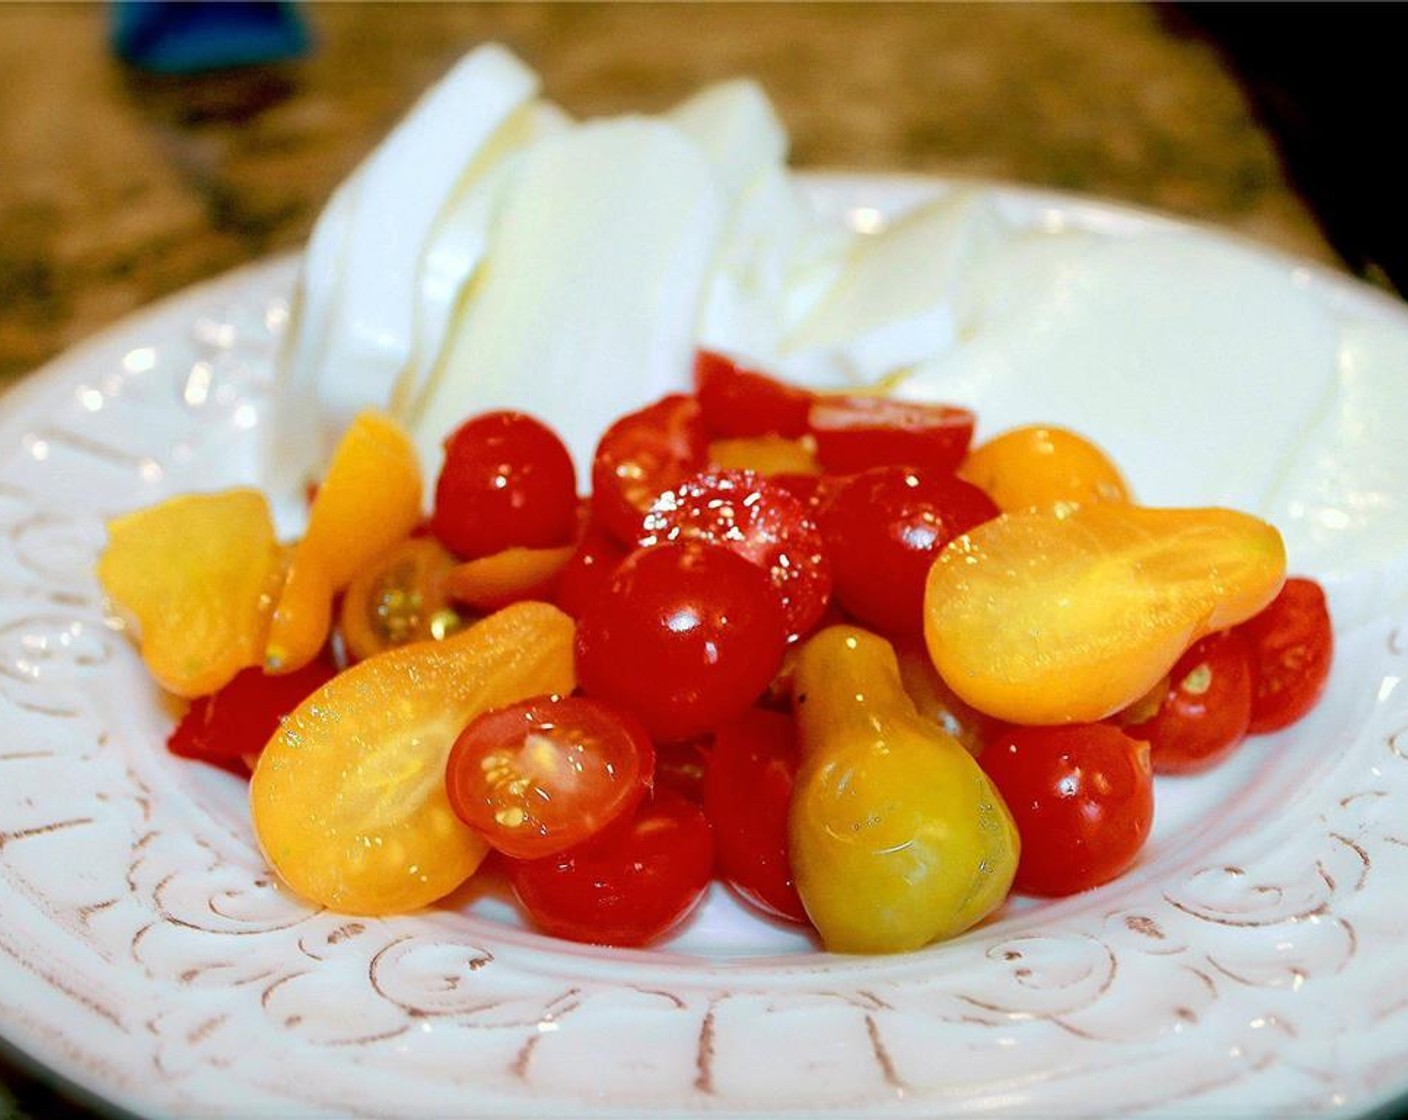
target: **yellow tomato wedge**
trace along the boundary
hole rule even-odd
[[[357,571],[409,534],[421,518],[421,475],[413,444],[394,422],[377,412],[360,413],[340,440],[313,502],[306,532],[294,548],[284,589],[274,610],[263,660],[270,672],[291,672],[311,662],[326,641],[332,624],[332,597],[349,583]]]
[[[488,847],[452,813],[445,787],[446,759],[460,730],[477,714],[540,694],[568,694],[574,687],[573,622],[549,604],[526,602],[508,608],[447,639],[399,647],[355,665],[315,693],[286,718],[259,758],[251,783],[251,807],[256,834],[269,863],[295,892],[311,901],[348,913],[377,915],[406,912],[431,903],[454,890],[477,869]]]
[[[1143,697],[1196,639],[1246,620],[1270,602],[1284,582],[1287,557],[1277,529],[1250,515],[1223,509],[1155,509],[1104,503],[1080,506],[1062,516],[1045,510],[1006,514],[949,543],[934,563],[926,587],[924,626],[928,650],[943,680],[964,700],[984,713],[1018,724],[1050,724],[1096,721]]]
[[[267,501],[259,491],[243,488],[216,493],[184,495],[114,519],[108,525],[108,542],[97,562],[97,577],[116,609],[136,621],[141,654],[149,672],[161,686],[182,697],[196,697],[216,691],[244,668],[260,662],[282,564]]]
[[[557,578],[578,548],[574,544],[556,548],[537,548],[515,547],[455,565],[445,576],[444,589],[449,598],[479,610],[493,610],[524,598],[548,598]]]

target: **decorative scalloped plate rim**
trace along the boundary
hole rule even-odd
[[[288,257],[237,271],[145,310],[38,372],[0,401],[0,804],[0,1034],[35,1062],[112,1107],[150,1116],[432,1116],[680,1113],[956,1116],[975,1112],[1051,1116],[1360,1114],[1408,1088],[1408,900],[1408,739],[1408,628],[1386,612],[1343,635],[1326,701],[1293,732],[1254,741],[1226,766],[1160,795],[1160,821],[1146,858],[1118,883],[1074,899],[1018,905],[956,941],[897,958],[836,958],[745,915],[719,890],[691,926],[658,952],[614,951],[556,943],[521,929],[492,890],[425,913],[381,921],[311,910],[271,881],[251,837],[237,780],[172,758],[159,747],[173,716],[123,637],[108,626],[91,572],[105,517],[176,492],[258,481],[275,349],[298,262]],[[1059,222],[1120,237],[1162,227],[1225,240],[1227,235],[1103,202],[991,185],[1003,213],[1020,224]],[[807,176],[807,186],[821,211],[844,221],[863,208],[891,215],[948,187],[921,177]],[[1303,279],[1335,315],[1406,321],[1403,306],[1328,270],[1247,246]]]

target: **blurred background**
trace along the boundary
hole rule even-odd
[[[545,94],[576,116],[663,109],[712,80],[748,74],[763,83],[790,131],[794,166],[1005,180],[1112,198],[1210,223],[1276,248],[1354,271],[1385,287],[1402,284],[1400,231],[1379,94],[1390,87],[1390,11],[1348,6],[1077,4],[319,4],[290,9],[243,3],[157,12],[152,5],[0,5],[0,389],[77,342],[153,300],[246,262],[300,247],[330,192],[457,57],[481,41],[501,40],[542,74]],[[89,1115],[21,1071],[0,1049],[0,1120]],[[250,65],[270,50],[291,57]],[[116,57],[114,31],[132,62]]]

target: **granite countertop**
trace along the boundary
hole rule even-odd
[[[105,6],[0,6],[0,386],[16,380],[74,343],[161,296],[245,262],[300,246],[330,191],[464,50],[487,39],[503,40],[543,75],[545,93],[577,116],[663,108],[713,79],[748,74],[762,81],[791,132],[794,164],[802,167],[914,172],[1008,180],[1116,198],[1220,225],[1271,245],[1332,263],[1336,259],[1216,51],[1179,22],[1176,11],[1139,5],[800,4],[411,6],[324,4],[305,9],[317,49],[301,62],[182,77],[163,77],[127,70],[108,51]],[[0,1117],[80,1115],[17,1074],[0,1056]]]

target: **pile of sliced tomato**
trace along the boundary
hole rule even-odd
[[[585,501],[563,442],[535,418],[506,411],[471,418],[447,440],[429,521],[414,525],[415,496],[368,502],[380,534],[374,556],[358,552],[357,487],[376,488],[379,455],[404,475],[405,455],[376,421],[333,466],[314,500],[309,537],[281,555],[261,546],[270,575],[249,584],[240,616],[266,628],[245,643],[269,655],[198,695],[169,740],[173,752],[255,772],[251,795],[256,829],[270,862],[294,888],[325,904],[373,914],[425,904],[449,892],[493,850],[529,919],[548,934],[604,944],[644,945],[679,924],[717,876],[768,917],[815,925],[828,949],[895,952],[961,932],[999,907],[1010,889],[1059,896],[1104,884],[1134,864],[1153,824],[1154,774],[1197,771],[1229,755],[1247,735],[1281,729],[1308,712],[1326,683],[1333,641],[1323,593],[1311,580],[1286,578],[1278,534],[1256,519],[1223,510],[1150,510],[1134,505],[1116,467],[1095,445],[1063,429],[1026,428],[970,449],[975,417],[965,408],[809,392],[706,352],[697,360],[695,393],[672,395],[619,419],[600,438]],[[151,605],[147,567],[170,560],[147,547],[110,548],[99,569],[110,595],[137,617],[208,610],[204,583],[188,605]],[[115,544],[142,527],[114,524]]]

